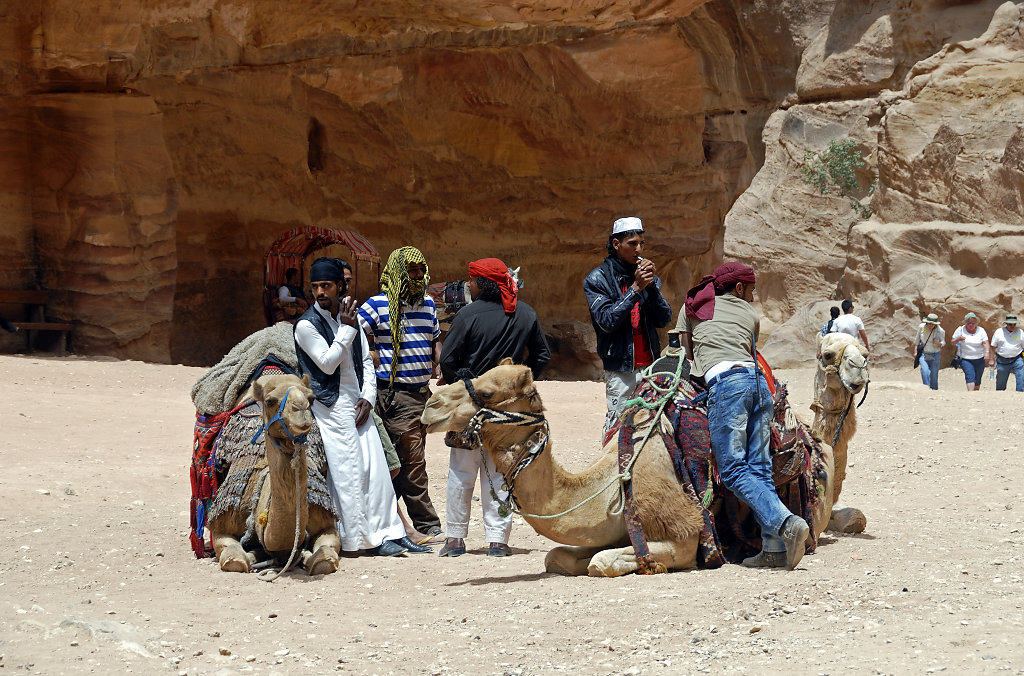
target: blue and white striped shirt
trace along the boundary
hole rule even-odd
[[[401,339],[395,382],[416,385],[427,384],[432,374],[432,342],[441,336],[434,301],[426,296],[423,301],[415,306],[402,302],[404,332]],[[379,358],[379,365],[376,370],[376,378],[386,381],[390,379],[393,351],[387,296],[382,293],[369,298],[359,309],[359,322],[374,335]]]

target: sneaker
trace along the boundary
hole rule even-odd
[[[786,518],[779,535],[786,545],[785,555],[786,559],[785,566],[787,570],[794,570],[804,555],[807,538],[810,530],[806,521],[795,515]]]
[[[742,566],[753,568],[781,568],[786,566],[786,552],[772,552],[763,550],[755,556],[744,559],[741,563]]]

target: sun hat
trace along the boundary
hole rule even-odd
[[[974,313],[973,312],[969,312],[965,315],[964,320],[965,322],[969,320],[969,319],[973,319],[978,320],[978,316]]]
[[[935,324],[939,324],[939,319],[936,313],[930,313],[923,319],[924,323]]]
[[[1007,314],[1004,320],[1004,323],[1009,323],[1016,324],[1017,322],[1017,318],[1015,314]]]

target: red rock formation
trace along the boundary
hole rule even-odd
[[[410,241],[425,250],[435,280],[463,277],[466,261],[491,254],[523,268],[525,298],[535,306],[556,345],[563,372],[592,375],[598,372],[581,284],[583,275],[600,261],[611,221],[627,213],[645,218],[650,248],[673,304],[721,253],[722,219],[762,162],[761,126],[789,90],[800,50],[830,2],[772,7],[754,0],[506,3],[325,1],[285,4],[261,0],[184,2],[41,0],[0,13],[0,35],[11,36],[0,56],[0,108],[11,113],[0,124],[0,197],[7,206],[0,231],[13,254],[0,265],[7,287],[35,281],[56,292],[54,315],[77,322],[71,345],[77,352],[209,364],[261,323],[262,252],[282,231],[300,224],[337,225],[366,234],[384,254]]]

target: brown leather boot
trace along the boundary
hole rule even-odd
[[[805,520],[793,514],[785,520],[779,535],[786,545],[786,570],[793,570],[798,565],[804,554],[809,533],[809,527]]]
[[[741,564],[743,566],[753,568],[781,568],[787,566],[786,552],[770,552],[762,550],[755,556],[743,560]]]

